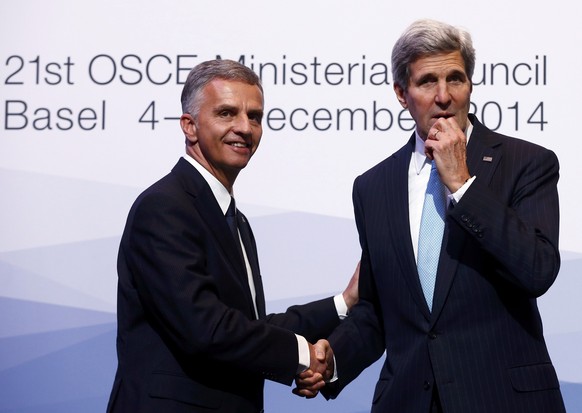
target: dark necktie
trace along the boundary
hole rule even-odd
[[[258,260],[252,239],[253,238],[250,226],[242,214],[237,213],[235,201],[231,196],[231,202],[225,216],[238,249],[243,263],[245,263],[240,241],[242,240],[252,273],[252,277],[255,289],[256,299],[256,304],[259,318],[263,318],[266,314],[264,293],[258,264]],[[240,229],[240,238],[239,236]]]
[[[230,229],[234,239],[241,258],[244,263],[244,260],[239,237],[237,219],[235,199],[231,197],[231,201],[225,216]]]

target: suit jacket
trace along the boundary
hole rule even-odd
[[[445,413],[555,413],[564,411],[558,380],[545,345],[536,299],[553,284],[559,269],[558,233],[559,217],[557,186],[559,165],[554,153],[539,146],[492,132],[470,115],[474,127],[467,149],[467,161],[471,175],[476,178],[459,203],[448,209],[442,247],[437,275],[432,314],[426,304],[418,277],[409,227],[408,168],[414,145],[414,136],[397,152],[356,179],[353,192],[355,214],[362,250],[360,281],[360,301],[329,339],[336,356],[339,380],[333,388],[327,390],[327,397],[334,397],[367,366],[386,352],[386,358],[375,389],[372,412],[427,413],[435,384]]]
[[[294,332],[312,342],[329,334],[340,322],[332,298],[289,308],[286,313],[266,316],[263,291],[254,241],[251,234],[252,248],[247,253],[255,271],[254,277],[260,320],[256,319],[244,264],[221,210],[209,186],[195,168],[184,159],[180,159],[171,172],[142,193],[131,208],[121,242],[118,257],[118,330],[117,344],[118,367],[107,412],[133,413],[164,412],[260,412],[263,406],[263,386],[265,378],[288,384],[292,382],[298,366],[297,342]]]

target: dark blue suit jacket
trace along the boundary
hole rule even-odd
[[[560,263],[558,244],[559,213],[557,187],[559,165],[554,153],[539,146],[492,132],[470,115],[474,127],[467,149],[469,171],[476,178],[459,203],[448,210],[444,238],[440,256],[432,315],[427,306],[418,277],[409,227],[408,172],[410,158],[414,148],[414,136],[397,152],[355,180],[353,195],[356,221],[362,248],[360,283],[360,302],[329,339],[336,356],[339,380],[326,395],[334,398],[343,387],[386,351],[386,358],[375,390],[372,412],[427,413],[435,384],[445,413],[558,413],[564,411],[558,380],[545,345],[536,299],[550,287],[556,278]]]
[[[184,159],[180,159],[172,172],[143,192],[132,206],[121,242],[118,259],[118,367],[108,407],[109,413],[258,412],[263,408],[263,386],[265,378],[290,384],[298,367],[297,341],[293,332],[303,335],[311,342],[327,335],[340,323],[332,298],[289,308],[285,314],[266,315],[263,290],[253,237],[249,259],[256,270],[254,276],[260,320],[256,319],[244,265],[223,214],[209,186],[195,168]]]

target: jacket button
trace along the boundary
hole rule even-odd
[[[431,331],[430,333],[429,331],[428,337],[432,340],[436,339],[437,338],[437,334],[436,333]]]
[[[423,385],[423,389],[426,391],[430,390],[431,386],[431,383],[428,381],[424,381]]]

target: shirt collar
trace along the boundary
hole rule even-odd
[[[222,211],[225,215],[229,207],[231,200],[232,195],[228,191],[220,181],[199,163],[192,157],[189,154],[184,155],[184,159],[194,166],[197,170],[202,176],[208,184]]]

